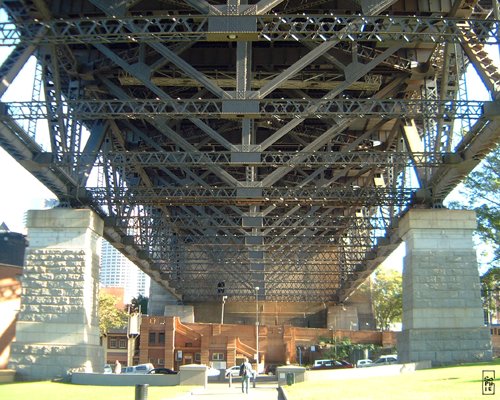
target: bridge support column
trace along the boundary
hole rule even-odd
[[[103,221],[91,210],[51,209],[51,210],[29,210],[27,223],[29,246],[27,252],[22,281],[23,292],[16,330],[16,340],[13,344],[10,367],[16,369],[19,380],[28,380],[50,379],[56,377],[65,377],[69,370],[102,372],[104,357],[99,338],[98,308],[99,272],[99,257],[97,251],[97,242],[103,231]]]
[[[484,323],[476,255],[471,235],[476,227],[475,213],[470,211],[438,209],[412,209],[402,218],[399,224],[400,234],[406,245],[403,274],[403,330],[398,338],[398,357],[401,362],[431,360],[434,365],[440,365],[491,359],[492,355],[490,334]]]

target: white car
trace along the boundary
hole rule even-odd
[[[391,354],[393,355],[386,355],[382,356],[370,365],[371,366],[385,365],[396,364],[398,360],[397,359],[397,355],[395,354]]]
[[[122,370],[122,373],[127,374],[148,374],[150,370],[154,369],[154,368],[153,364],[149,363],[145,363],[147,364],[142,364],[134,366],[129,366]]]
[[[229,377],[230,375],[233,377],[238,377],[239,375],[240,370],[240,366],[234,366],[225,370],[225,377]]]
[[[110,364],[105,364],[104,367],[104,374],[109,374],[113,373],[113,372],[112,368]]]
[[[218,376],[220,375],[220,370],[217,369],[212,367],[209,367],[207,373],[207,375],[211,377]]]
[[[369,366],[374,362],[370,359],[361,359],[356,362],[356,367],[360,368]]]

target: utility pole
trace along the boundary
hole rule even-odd
[[[256,356],[257,370],[257,374],[259,370],[259,330],[258,303],[258,296],[259,286],[255,287],[256,305]]]
[[[227,300],[227,296],[222,296],[222,301],[221,318],[221,325],[223,325],[224,321],[224,309],[225,301]]]

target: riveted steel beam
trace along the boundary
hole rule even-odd
[[[255,34],[251,36],[244,36],[240,40],[268,41],[310,41],[321,43],[332,41],[356,41],[380,43],[384,42],[419,43],[465,42],[464,29],[473,28],[478,41],[498,44],[499,21],[477,20],[460,18],[397,16],[357,16],[327,15],[323,16],[307,15],[303,16],[289,15],[266,15],[254,16]],[[20,41],[33,41],[38,30],[43,27],[47,30],[47,34],[39,43],[46,44],[132,43],[140,41],[148,43],[175,41],[206,41],[212,39],[219,41],[236,41],[237,37],[229,37],[234,31],[230,29],[217,29],[222,33],[214,38],[211,34],[209,21],[221,20],[221,26],[229,24],[222,21],[231,21],[230,26],[242,25],[240,21],[247,21],[249,17],[245,15],[201,16],[166,16],[77,19],[36,21],[0,24],[0,44],[6,46],[16,45]]]
[[[131,119],[157,117],[178,118],[187,118],[191,116],[214,119],[219,118],[267,118],[278,116],[285,118],[294,118],[328,117],[354,115],[358,118],[378,117],[387,119],[400,117],[417,118],[481,118],[486,101],[466,100],[423,100],[401,99],[388,100],[376,99],[340,99],[318,100],[288,99],[269,99],[248,101],[244,100],[91,100],[82,100],[75,101],[60,101],[60,106],[68,111],[61,114],[84,120],[111,119]],[[44,102],[2,102],[0,104],[8,118],[19,119],[45,119],[50,117]]]

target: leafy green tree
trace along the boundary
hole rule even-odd
[[[99,323],[100,335],[106,335],[110,329],[123,328],[127,326],[128,316],[126,312],[117,308],[118,299],[114,296],[100,291],[98,301]]]
[[[449,208],[465,208],[475,210],[477,215],[478,226],[477,233],[480,240],[488,245],[487,249],[491,249],[490,259],[491,259],[489,267],[500,267],[500,236],[499,232],[500,224],[500,147],[497,147],[493,152],[489,154],[481,164],[463,181],[464,189],[461,193],[466,200],[449,202]]]
[[[483,302],[483,307],[488,316],[488,322],[492,323],[493,315],[497,316],[496,315],[498,311],[498,305],[500,302],[500,268],[496,267],[490,269],[484,274],[481,277],[482,296]]]
[[[390,269],[379,268],[375,273],[372,280],[372,298],[376,323],[379,329],[384,330],[388,330],[391,323],[401,322],[402,318],[402,276],[400,272]]]
[[[131,301],[131,307],[130,312],[132,313],[139,312],[139,311],[143,314],[147,314],[148,304],[148,297],[142,296],[144,295],[139,294],[138,296],[133,298]]]
[[[336,337],[330,338],[322,337],[318,337],[319,342],[328,345],[328,348],[322,353],[325,358],[341,360],[339,359],[352,359],[353,352],[372,351],[377,347],[373,344],[355,344],[348,338],[340,339]]]

